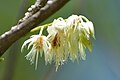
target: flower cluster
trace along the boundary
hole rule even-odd
[[[90,21],[85,17],[81,15],[80,16],[74,15],[72,15],[66,19],[60,18],[54,20],[51,25],[47,27],[47,29],[48,35],[46,36],[42,34],[44,27],[43,25],[42,27],[39,34],[37,35],[32,35],[29,39],[25,41],[21,49],[23,50],[23,49],[27,44],[28,46],[28,50],[31,46],[32,47],[30,51],[26,56],[26,59],[30,60],[31,63],[33,63],[35,62],[37,68],[38,59],[39,53],[41,56],[41,58],[44,52],[44,57],[46,64],[54,61],[56,68],[57,69],[59,65],[65,64],[63,63],[69,59],[73,61],[76,60],[78,61],[80,59],[85,60],[86,58],[86,56],[85,51],[87,47],[90,52],[92,51],[92,44],[91,37],[95,38],[94,35],[94,30],[93,23]]]

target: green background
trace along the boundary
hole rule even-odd
[[[83,61],[80,61],[79,65],[77,62],[71,63],[73,62],[69,61],[59,68],[57,72],[55,72],[55,68],[54,64],[49,65],[51,64],[46,65],[44,64],[44,60],[43,58],[39,58],[38,69],[34,71],[34,65],[30,65],[30,62],[26,60],[24,56],[29,52],[27,50],[22,53],[21,54],[20,49],[24,41],[28,38],[29,38],[30,34],[27,35],[22,38],[16,42],[13,46],[8,49],[6,53],[2,56],[5,60],[1,62],[0,63],[0,80],[120,80],[120,32],[119,34],[120,28],[120,0],[72,0],[56,13],[44,22],[42,24],[50,22],[55,18],[61,17],[66,18],[73,14],[82,15],[86,16],[86,17],[94,23],[96,40],[93,40],[93,45],[94,43],[92,55],[87,50],[87,60]],[[35,4],[34,3],[35,0],[0,0],[0,35],[9,30],[12,26],[16,24],[18,19],[24,16],[23,12],[24,13],[31,4]]]

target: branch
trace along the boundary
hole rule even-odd
[[[43,7],[44,7],[48,0],[36,0],[35,4],[34,5],[30,5],[32,6],[28,9],[28,12],[26,12],[24,17],[18,21],[18,25],[19,24],[23,22],[30,17],[37,12]]]
[[[22,22],[12,27],[10,31],[9,29],[9,31],[4,33],[4,34],[0,36],[0,56],[2,56],[7,49],[16,41],[22,37],[26,34],[32,29],[38,25],[50,16],[57,11],[66,4],[69,0],[50,0],[48,1],[46,2],[48,3],[44,3],[45,5],[46,6],[42,5],[42,6],[39,10],[29,17],[27,18]],[[40,0],[36,0],[40,3],[43,3],[38,1]],[[38,2],[34,3],[37,4],[37,3]],[[43,1],[45,0],[41,0]]]

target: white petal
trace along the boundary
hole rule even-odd
[[[30,42],[27,49],[29,49],[34,43],[34,41]]]
[[[21,48],[21,52],[22,52],[24,47],[30,42],[33,40],[31,39],[27,39],[29,40],[26,40],[23,44]]]
[[[34,62],[35,57],[36,53],[35,47],[33,46],[30,52],[25,56],[28,61],[29,59],[32,65]]]
[[[86,60],[86,57],[85,50],[82,44],[80,42],[79,44],[80,56],[83,60]]]
[[[35,71],[37,68],[38,60],[39,52],[37,49],[36,58],[35,67]]]
[[[93,24],[90,20],[88,23],[87,21],[87,24],[89,27],[90,32],[92,37],[95,38],[94,35],[94,29]]]

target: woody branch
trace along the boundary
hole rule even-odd
[[[69,0],[36,0],[35,4],[28,9],[28,11],[22,19],[17,22],[19,23],[11,28],[11,29],[0,36],[0,56],[2,56],[7,49],[16,41],[22,37],[26,34],[32,29],[34,28],[49,17],[50,16],[53,14],[66,4]]]

